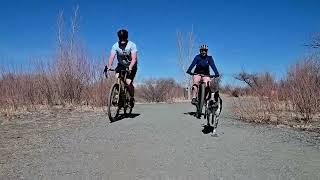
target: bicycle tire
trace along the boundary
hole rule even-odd
[[[118,84],[114,84],[111,89],[109,94],[108,103],[108,115],[110,122],[114,122],[119,114],[119,111],[120,109],[118,105],[119,105],[120,95],[120,91],[119,86]],[[117,96],[118,94],[118,98],[117,101],[116,106],[114,106],[113,101],[115,100],[113,100],[116,94]],[[111,109],[113,105],[115,109],[116,107],[116,112],[114,116],[112,111]]]
[[[123,99],[123,111],[124,115],[127,115],[128,104],[127,91],[125,90],[123,94],[124,95],[122,101]]]
[[[204,103],[205,87],[204,84],[200,84],[198,94],[198,112],[197,112],[198,114],[198,118],[201,118],[202,112],[203,107]]]
[[[127,105],[127,108],[128,106],[129,110],[128,114],[131,115],[133,110],[133,107],[135,103],[134,101],[133,104],[133,105],[132,107],[131,105],[131,101],[130,103],[131,99],[131,95],[130,95],[128,87],[126,87],[127,89],[126,88],[127,103],[126,101]]]

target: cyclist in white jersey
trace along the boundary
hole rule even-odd
[[[105,69],[106,70],[111,69],[115,57],[117,57],[118,63],[118,64],[115,70],[116,72],[116,77],[118,77],[121,70],[129,70],[129,74],[127,76],[126,82],[128,86],[129,93],[131,97],[130,102],[131,107],[133,107],[134,103],[134,90],[133,81],[137,71],[137,49],[136,45],[132,41],[128,41],[128,31],[124,29],[120,29],[117,33],[119,40],[119,41],[115,43],[112,47],[110,55],[108,64]]]

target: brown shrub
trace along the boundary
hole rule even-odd
[[[278,82],[274,80],[270,73],[258,74],[254,75],[243,72],[239,74],[236,78],[246,83],[250,89],[246,94],[254,98],[247,97],[244,99],[239,99],[234,102],[235,115],[240,118],[250,121],[261,122],[265,122],[276,121],[278,124],[281,119],[285,121],[297,119],[300,119],[307,123],[320,112],[320,70],[319,57],[313,56],[292,66],[289,70],[286,78]]]
[[[145,80],[143,84],[139,85],[136,89],[138,98],[140,98],[145,101],[150,102],[164,102],[173,101],[174,99],[179,98],[183,99],[184,97],[184,88],[183,88],[176,83],[173,79],[147,79],[149,80]]]
[[[292,66],[289,70],[287,75],[286,84],[284,87],[288,90],[283,92],[289,94],[286,96],[292,105],[294,110],[298,111],[302,117],[303,120],[308,121],[313,118],[315,114],[320,112],[320,65],[318,57],[314,56],[307,59]]]

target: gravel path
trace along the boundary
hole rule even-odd
[[[228,115],[228,102],[224,107],[218,131],[218,137],[212,137],[208,134],[202,134],[204,120],[199,120],[187,113],[195,110],[190,104],[181,103],[177,104],[167,104],[137,105],[134,111],[135,117],[123,119],[110,124],[103,112],[56,110],[26,115],[10,121],[0,120],[0,179],[98,179],[159,179],[245,179],[320,179],[320,140],[319,135],[313,133],[301,132],[294,130],[263,125],[253,125],[231,119]]]

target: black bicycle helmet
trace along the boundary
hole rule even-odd
[[[122,29],[117,32],[117,34],[120,42],[121,41],[127,41],[128,39],[128,31],[124,29]]]

